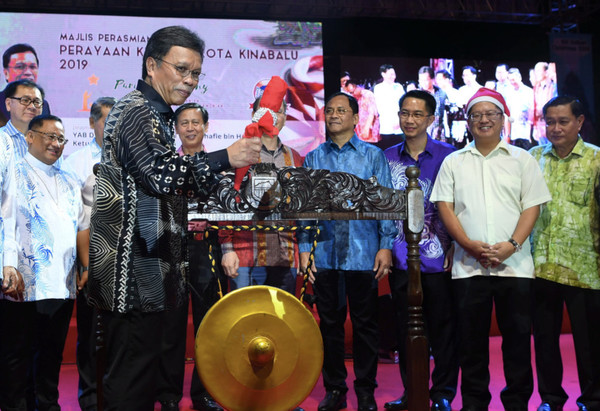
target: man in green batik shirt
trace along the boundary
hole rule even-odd
[[[538,384],[542,404],[538,407],[538,411],[562,410],[568,396],[562,387],[563,369],[559,341],[564,303],[567,307],[572,329],[581,394],[576,400],[580,411],[600,410],[600,329],[598,319],[600,312],[600,279],[598,266],[600,237],[597,199],[594,194],[598,188],[598,178],[600,171],[600,148],[584,142],[578,134],[584,122],[583,105],[574,97],[560,96],[548,102],[543,109],[547,138],[552,143],[534,148],[529,152],[538,160],[553,200],[546,205],[535,225],[532,238],[535,269],[533,323]]]

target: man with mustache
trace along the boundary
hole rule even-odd
[[[208,194],[217,182],[217,174],[224,169],[248,166],[258,160],[261,145],[260,138],[241,139],[226,149],[210,153],[201,152],[180,157],[175,150],[172,105],[182,105],[200,81],[205,44],[196,34],[182,26],[170,26],[156,31],[148,40],[143,58],[142,77],[135,90],[123,97],[112,109],[106,121],[102,159],[99,168],[96,189],[96,200],[92,213],[90,252],[89,301],[100,310],[105,332],[106,352],[106,373],[104,377],[104,400],[106,410],[149,410],[153,408],[160,350],[162,312],[179,306],[187,301],[187,264],[185,260],[187,213],[187,198]]]

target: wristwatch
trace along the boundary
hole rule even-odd
[[[522,245],[517,242],[517,241],[512,238],[511,238],[507,241],[510,243],[514,246],[515,250],[515,252],[519,252],[522,248]]]

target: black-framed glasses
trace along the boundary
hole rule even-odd
[[[63,136],[52,133],[49,133],[37,130],[31,129],[30,131],[43,135],[44,139],[49,142],[53,142],[51,143],[57,142],[61,146],[66,144],[69,140],[67,139]]]
[[[42,100],[37,98],[33,99],[27,96],[22,96],[24,97],[8,97],[11,99],[18,100],[20,104],[26,107],[30,105],[31,103],[36,108],[41,108],[43,104]]]
[[[503,114],[503,112],[499,111],[487,111],[489,112],[481,113],[475,113],[469,114],[469,118],[473,123],[477,123],[481,121],[482,121],[484,115],[488,120],[493,121],[497,121]]]
[[[186,67],[177,65],[169,62],[157,57],[154,57],[154,59],[166,63],[175,68],[176,72],[183,78],[185,78],[189,75],[191,75],[192,79],[196,80],[197,81],[204,78],[206,76],[199,70],[191,70]]]
[[[16,71],[24,71],[28,69],[32,71],[37,71],[39,68],[37,64],[32,63],[30,64],[18,63],[13,66],[8,66],[8,68],[10,68]]]

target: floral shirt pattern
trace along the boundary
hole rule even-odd
[[[534,229],[532,237],[535,276],[562,284],[583,288],[600,289],[599,263],[600,227],[598,215],[598,204],[594,197],[600,171],[600,148],[584,142],[580,137],[572,152],[563,159],[559,158],[551,144],[535,147],[530,152],[538,161],[553,199],[543,209]]]
[[[76,269],[76,239],[78,230],[88,228],[82,225],[83,215],[83,207],[79,187],[70,175],[53,166],[43,163],[28,153],[25,157],[17,162],[15,171],[16,193],[16,226],[19,242],[17,270],[22,274],[25,285],[23,301],[37,301],[45,299],[74,299],[76,295],[75,273]]]

